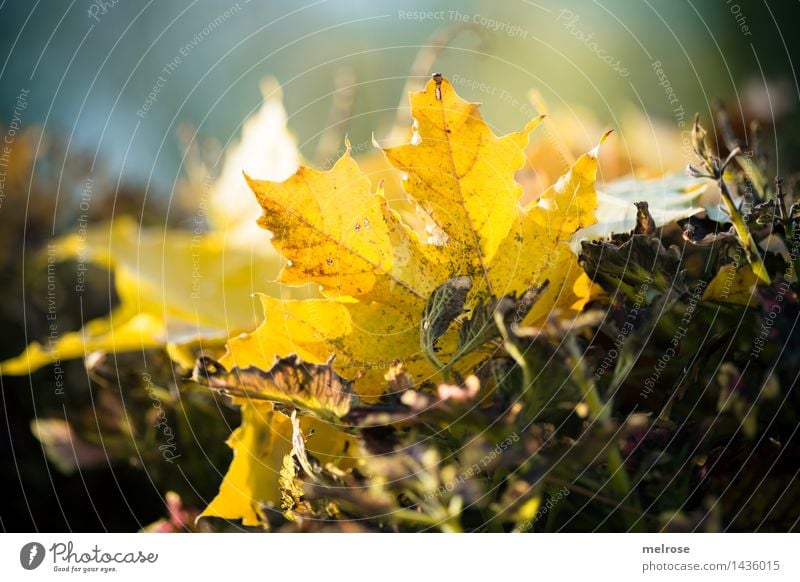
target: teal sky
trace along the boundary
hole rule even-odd
[[[797,3],[723,0],[483,1],[280,1],[180,0],[164,2],[105,1],[77,0],[70,2],[0,0],[0,121],[9,122],[20,89],[30,90],[24,120],[64,134],[73,147],[84,149],[127,179],[150,184],[154,191],[168,193],[181,166],[175,133],[179,123],[187,121],[223,144],[236,135],[241,123],[260,102],[259,81],[269,74],[281,81],[293,128],[308,155],[326,121],[338,70],[351,69],[358,87],[348,131],[354,143],[369,140],[373,131],[380,135],[390,122],[415,57],[434,33],[459,25],[462,29],[435,64],[435,70],[466,81],[460,91],[468,98],[485,102],[486,118],[502,132],[517,127],[530,113],[521,104],[530,88],[538,88],[550,104],[586,105],[611,127],[621,108],[632,105],[654,116],[669,118],[675,105],[707,114],[710,99],[723,96],[735,109],[747,108],[746,90],[778,86],[791,108],[799,99],[791,58],[798,43],[791,29],[797,21]],[[148,95],[158,86],[159,92],[148,105]]]

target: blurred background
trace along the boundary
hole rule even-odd
[[[406,91],[417,88],[436,70],[449,78],[463,98],[483,102],[483,115],[498,134],[514,130],[545,109],[579,149],[593,145],[603,129],[616,128],[629,157],[652,156],[659,173],[681,169],[686,161],[680,137],[698,111],[713,129],[715,99],[723,100],[732,124],[745,141],[755,139],[750,123],[756,121],[776,174],[790,177],[800,168],[798,82],[793,65],[800,41],[792,28],[800,15],[797,2],[656,0],[539,1],[320,1],[176,0],[169,3],[89,0],[22,2],[0,1],[0,229],[0,267],[5,285],[0,293],[0,361],[19,354],[29,342],[47,337],[46,282],[32,275],[49,240],[82,228],[80,216],[96,224],[126,214],[143,224],[188,228],[197,207],[197,163],[210,175],[220,175],[225,153],[263,102],[264,78],[276,79],[301,156],[322,168],[340,153],[345,131],[357,152],[371,148],[372,135],[382,142],[397,138],[392,129],[408,117]],[[100,406],[130,410],[123,394],[97,404],[82,362],[63,362],[66,401],[52,372],[2,378],[2,416],[8,429],[0,432],[0,468],[4,493],[0,502],[0,529],[7,531],[134,531],[164,515],[163,486],[125,451],[126,463],[96,463],[92,471],[63,470],[32,433],[31,420],[72,408],[95,411]],[[113,282],[101,268],[90,267],[91,294],[59,293],[59,327],[72,330],[110,310],[117,300]],[[230,456],[222,443],[230,428],[225,426],[211,440],[220,446],[208,452],[209,481],[197,485],[200,499],[214,492]],[[637,139],[643,123],[671,137],[661,152],[659,139]]]

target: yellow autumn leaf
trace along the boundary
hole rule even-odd
[[[303,167],[283,183],[248,180],[265,212],[258,223],[273,233],[273,246],[290,262],[281,271],[278,282],[296,286],[312,282],[320,285],[325,293],[333,297],[349,296],[384,301],[405,299],[413,303],[424,298],[426,291],[434,285],[432,257],[420,244],[418,238],[389,207],[381,191],[371,192],[370,181],[352,158],[349,149],[330,171],[323,172]]]
[[[56,243],[61,260],[82,255],[85,260],[113,269],[120,305],[106,317],[90,321],[81,330],[60,334],[56,341],[43,345],[34,341],[22,355],[2,363],[0,368],[4,374],[26,374],[52,362],[84,357],[95,350],[122,352],[190,342],[201,338],[222,341],[229,335],[254,328],[260,319],[258,303],[249,298],[257,281],[261,291],[278,294],[287,292],[272,282],[280,266],[279,257],[262,253],[254,257],[248,249],[226,244],[224,233],[210,232],[197,236],[190,232],[143,227],[126,216],[105,227],[99,226],[83,237],[72,235]]]
[[[729,303],[752,307],[758,307],[758,299],[756,288],[760,281],[748,264],[738,268],[733,264],[728,264],[721,267],[705,289],[701,300],[723,303]]]
[[[596,149],[580,157],[569,171],[535,203],[524,209],[518,204],[522,191],[513,174],[523,166],[528,135],[540,120],[534,120],[522,131],[497,138],[481,118],[477,105],[460,99],[448,81],[433,79],[421,93],[410,95],[416,133],[410,144],[384,150],[388,160],[405,175],[404,185],[411,199],[424,208],[444,235],[442,245],[423,241],[388,206],[380,190],[372,191],[369,180],[347,152],[328,172],[303,167],[283,183],[258,180],[249,181],[264,211],[259,223],[273,231],[273,244],[290,262],[279,279],[288,284],[316,283],[330,298],[308,301],[285,301],[262,295],[264,322],[252,333],[230,339],[226,356],[220,361],[226,368],[254,366],[267,370],[276,357],[296,352],[306,361],[324,362],[335,353],[337,369],[346,377],[360,376],[354,388],[369,400],[383,391],[382,377],[393,359],[402,357],[417,380],[426,380],[438,372],[428,364],[419,349],[419,322],[428,296],[438,285],[455,276],[468,275],[475,282],[468,308],[481,296],[518,292],[549,280],[546,296],[533,311],[541,317],[556,308],[569,309],[581,303],[575,292],[591,288],[567,244],[573,232],[592,223],[597,200],[594,185],[597,169]]]
[[[383,191],[389,206],[399,214],[404,222],[425,241],[431,238],[435,230],[435,224],[416,203],[409,199],[408,195],[403,188],[402,181],[403,175],[395,169],[380,149],[375,148],[370,152],[357,157],[358,166],[364,173],[368,175],[374,188],[380,187]]]
[[[412,95],[411,104],[416,133],[411,143],[383,150],[387,159],[405,174],[403,185],[409,196],[423,208],[447,237],[447,268],[485,283],[488,292],[492,291],[488,273],[489,264],[514,224],[520,217],[519,201],[523,190],[513,176],[525,163],[524,152],[531,132],[539,123],[541,118],[534,119],[521,131],[497,138],[481,117],[478,104],[466,102],[457,95],[448,80],[430,80],[424,91]]]
[[[243,171],[266,179],[283,180],[290,176],[301,162],[295,138],[287,128],[288,118],[282,99],[280,86],[275,79],[267,78],[261,84],[263,103],[256,113],[245,120],[242,128],[240,141],[226,149],[223,168],[210,189],[208,203],[208,217],[212,231],[226,233],[229,244],[252,249],[257,254],[263,251],[263,233],[254,220],[260,209],[242,175]]]
[[[269,408],[245,402],[241,407],[242,423],[230,436],[227,443],[233,450],[233,458],[216,497],[210,503],[199,517],[215,517],[241,521],[244,526],[258,526],[268,523],[267,504],[272,503],[276,504],[280,501],[279,474],[284,458],[292,449],[292,426],[290,418]],[[352,465],[352,455],[348,453],[355,445],[353,441],[331,425],[309,417],[300,418],[300,424],[304,434],[311,434],[306,443],[307,451],[322,462],[334,462],[345,468]]]
[[[256,115],[245,124],[241,141],[228,152],[220,178],[202,194],[189,229],[143,227],[127,216],[106,225],[97,225],[54,242],[57,261],[73,259],[102,266],[112,270],[120,305],[107,316],[90,321],[77,331],[61,333],[44,343],[34,342],[21,354],[0,364],[0,373],[12,375],[27,374],[45,365],[85,356],[96,350],[120,352],[167,346],[172,357],[189,368],[194,360],[185,355],[181,347],[200,338],[221,344],[232,334],[252,330],[262,317],[259,301],[250,297],[257,291],[284,297],[317,296],[314,291],[287,288],[274,282],[283,261],[267,243],[269,235],[254,225],[252,203],[258,211],[242,174],[243,168],[274,179],[284,179],[297,167],[298,156],[295,140],[287,130],[285,111],[275,86],[264,84],[265,101]],[[204,227],[207,218],[210,228]]]
[[[429,295],[450,278],[467,275],[473,283],[465,307],[474,307],[480,298],[525,290],[548,281],[548,287],[525,321],[545,318],[555,311],[576,313],[596,289],[582,270],[568,244],[574,232],[593,223],[596,201],[597,148],[579,158],[564,176],[527,208],[519,206],[522,190],[514,175],[525,163],[525,148],[538,117],[519,132],[497,138],[481,118],[477,105],[458,98],[448,80],[435,78],[420,92],[411,95],[412,114],[416,121],[412,143],[384,150],[387,160],[403,174],[410,206],[419,205],[426,213],[419,222],[434,221],[437,233],[425,238],[389,207],[380,187],[374,188],[348,150],[328,172],[303,167],[283,182],[248,179],[263,210],[259,223],[272,232],[274,245],[288,261],[278,280],[287,285],[318,284],[326,297],[306,300],[288,300],[260,294],[265,319],[254,332],[231,338],[220,364],[226,368],[268,370],[276,359],[295,352],[303,361],[323,363],[334,354],[337,373],[354,380],[355,391],[368,402],[385,391],[385,374],[399,357],[416,382],[435,378],[439,371],[425,357],[420,348],[420,322]],[[255,459],[243,437],[234,443],[236,460],[209,512],[252,521],[256,501],[277,503],[278,457],[250,468],[247,459]],[[446,336],[439,341],[445,360],[452,345]],[[250,431],[268,430],[263,420]],[[252,401],[246,407],[272,408]],[[460,365],[475,364],[468,357]]]
[[[296,352],[304,361],[324,362],[332,355],[336,356],[336,368],[346,379],[361,376],[356,384],[356,391],[368,400],[383,392],[383,377],[393,361],[401,355],[411,369],[423,370],[425,359],[419,348],[419,313],[399,308],[393,304],[352,302],[320,299],[304,300],[280,300],[265,294],[259,294],[264,310],[264,320],[254,332],[233,338],[228,343],[228,352],[220,361],[226,368],[254,366],[263,369],[268,369],[276,357]],[[417,377],[422,381],[428,377]]]

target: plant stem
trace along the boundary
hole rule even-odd
[[[740,154],[735,157],[736,162],[744,172],[746,176],[750,181],[757,194],[762,201],[766,199],[766,181],[762,173],[753,161]]]
[[[720,176],[719,183],[722,197],[726,205],[736,232],[744,248],[746,256],[755,275],[762,281],[767,284],[771,284],[771,279],[761,258],[757,245],[744,221],[743,217],[734,203],[724,179]]]
[[[432,527],[438,527],[442,532],[449,533],[461,533],[462,529],[456,517],[448,514],[436,515],[428,515],[409,509],[403,509],[394,513],[394,517],[403,521],[417,525]]]
[[[630,483],[619,448],[615,442],[608,442],[607,460],[609,473],[609,480],[612,491],[622,500],[629,499],[636,509],[641,514],[638,501],[632,493]],[[592,424],[596,422],[607,429],[613,429],[608,406],[604,404],[597,390],[595,381],[587,380],[585,373],[577,374],[579,386],[585,402],[589,409],[589,418]],[[634,519],[631,515],[627,514],[623,517],[630,531],[644,531],[640,519]]]

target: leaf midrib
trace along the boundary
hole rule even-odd
[[[387,272],[380,266],[376,264],[357,251],[310,222],[303,215],[299,214],[293,209],[270,196],[271,200],[285,211],[289,213],[310,229],[318,233],[339,247],[344,249],[387,277],[421,299],[426,299],[426,295],[416,289],[409,284],[393,274]],[[319,209],[320,217],[324,216],[318,200],[313,194],[313,189],[309,183],[305,174],[302,178],[304,185],[311,194]]]
[[[446,112],[443,101],[439,100],[439,105],[442,118],[442,128],[447,149],[447,155],[456,184],[456,188],[459,202],[467,217],[469,230],[472,235],[474,248],[483,272],[487,290],[490,295],[493,293],[489,273],[488,267],[485,262],[481,248],[478,234],[473,227],[472,220],[468,212],[461,186],[461,180],[456,168],[451,141],[447,126],[447,121]],[[474,168],[474,162],[470,169]],[[475,158],[477,161],[477,152]]]

